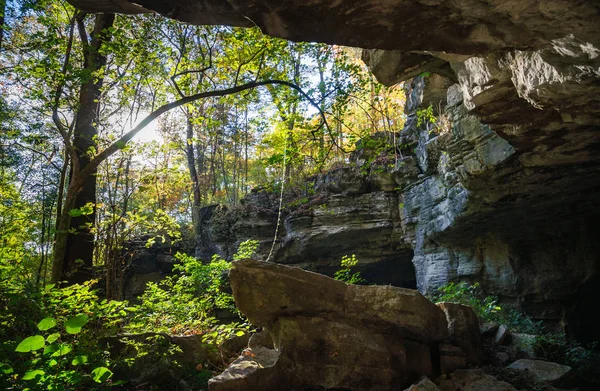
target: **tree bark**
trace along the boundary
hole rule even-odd
[[[186,135],[186,155],[189,173],[191,182],[193,198],[192,203],[192,219],[195,239],[196,253],[198,253],[202,234],[201,219],[200,212],[202,199],[200,191],[200,183],[198,173],[196,167],[196,160],[194,146],[194,130],[190,111],[185,114],[187,118]]]
[[[85,26],[82,19],[78,20],[78,27],[84,49],[84,74],[88,75],[81,86],[79,97],[79,105],[73,135],[73,146],[77,153],[78,165],[82,170],[91,162],[92,155],[96,153],[96,141],[97,133],[96,124],[98,120],[99,100],[103,83],[103,75],[98,73],[102,70],[106,63],[106,56],[100,48],[111,40],[111,34],[107,31],[114,24],[115,14],[97,14],[90,42],[88,42]],[[69,191],[74,191],[76,195],[71,194],[71,202],[65,202],[63,214],[68,214],[71,209],[78,209],[91,202],[93,213],[69,218],[71,216],[61,216],[64,230],[66,220],[71,220],[66,228],[68,232],[60,271],[53,271],[53,280],[60,274],[59,280],[65,279],[72,283],[79,283],[92,278],[92,273],[94,246],[94,234],[92,230],[95,224],[96,210],[96,175],[97,171],[95,167],[90,174],[78,181],[79,173],[72,172]],[[82,182],[75,189],[71,188],[74,182]]]
[[[2,48],[2,44],[4,33],[5,11],[6,13],[6,0],[0,0],[0,51]]]

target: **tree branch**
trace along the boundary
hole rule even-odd
[[[162,114],[170,110],[203,98],[226,96],[262,86],[269,85],[283,85],[298,91],[312,105],[318,110],[324,123],[329,129],[325,114],[312,98],[297,85],[287,81],[270,79],[256,82],[251,82],[241,85],[225,89],[204,92],[181,98],[167,104],[163,105],[148,115],[136,126],[113,143],[103,151],[96,155],[81,171],[78,179],[82,183],[103,161],[123,147],[138,133]]]

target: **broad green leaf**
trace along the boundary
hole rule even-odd
[[[39,376],[42,376],[46,373],[42,370],[38,370],[31,370],[25,373],[24,377],[23,375],[23,380],[32,380]]]
[[[53,367],[57,365],[59,363],[54,359],[53,359],[49,361],[48,364],[49,367]]]
[[[40,331],[45,331],[50,329],[56,326],[57,323],[55,319],[53,318],[46,318],[39,322],[37,326]]]
[[[12,374],[14,371],[12,367],[8,364],[2,363],[0,363],[0,372],[4,373],[6,375]]]
[[[80,332],[82,327],[86,324],[88,323],[88,316],[85,314],[81,314],[69,319],[65,322],[65,328],[68,334],[76,334]]]
[[[51,344],[53,343],[60,338],[60,333],[54,333],[50,335],[46,338],[46,341]]]
[[[53,344],[48,345],[44,348],[43,355],[53,354],[54,353],[59,350],[59,344],[57,343],[51,343]]]
[[[27,338],[20,343],[15,350],[17,352],[28,352],[38,350],[45,346],[45,340],[43,336],[39,335],[35,335]]]
[[[76,356],[72,361],[72,365],[77,366],[75,365],[80,365],[84,364],[88,362],[88,360],[87,356],[83,355],[79,355],[81,356]]]
[[[96,367],[92,372],[92,378],[95,382],[100,383],[109,379],[113,374],[108,368],[102,367]]]
[[[78,217],[82,215],[82,213],[80,209],[72,209],[68,212],[71,217]]]
[[[63,356],[71,352],[72,350],[72,345],[64,343],[61,343],[56,350],[52,353],[51,357],[56,357]]]
[[[246,332],[239,330],[241,331],[238,331],[234,334],[239,337],[240,337],[246,334],[244,333]]]

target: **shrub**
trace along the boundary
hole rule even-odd
[[[540,333],[542,329],[541,322],[534,322],[522,312],[514,309],[504,309],[498,303],[498,298],[495,296],[486,296],[478,283],[472,285],[463,282],[459,283],[450,283],[439,288],[432,294],[427,297],[434,302],[453,302],[470,306],[481,320],[485,322],[496,322],[507,325],[512,330],[518,332],[535,334]]]
[[[21,389],[40,390],[92,389],[102,389],[111,384],[107,380],[111,377],[113,364],[98,345],[98,339],[119,329],[126,314],[124,302],[100,300],[92,288],[96,281],[89,281],[83,284],[61,288],[51,285],[40,291],[29,292],[30,297],[36,304],[37,313],[28,312],[29,321],[23,324],[11,323],[12,328],[19,327],[21,331],[13,329],[10,338],[0,344],[0,371],[4,376],[4,380],[0,380],[0,385]],[[35,318],[42,319],[32,327],[29,323]],[[19,308],[8,308],[8,312],[19,313]]]
[[[351,284],[363,284],[367,281],[361,276],[359,272],[352,273],[352,268],[356,266],[359,263],[356,257],[353,253],[350,257],[346,255],[342,257],[340,269],[334,273],[334,279],[345,282]]]

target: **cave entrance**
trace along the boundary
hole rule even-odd
[[[600,299],[600,275],[596,274],[585,283],[580,289],[567,313],[567,334],[582,344],[586,344],[600,340],[600,329],[597,321],[595,317],[589,316],[590,310],[596,308]]]
[[[412,261],[414,254],[413,249],[407,249],[397,256],[388,258],[378,262],[364,265],[359,270],[364,278],[371,284],[382,285],[390,285],[404,288],[417,289],[416,274]]]

